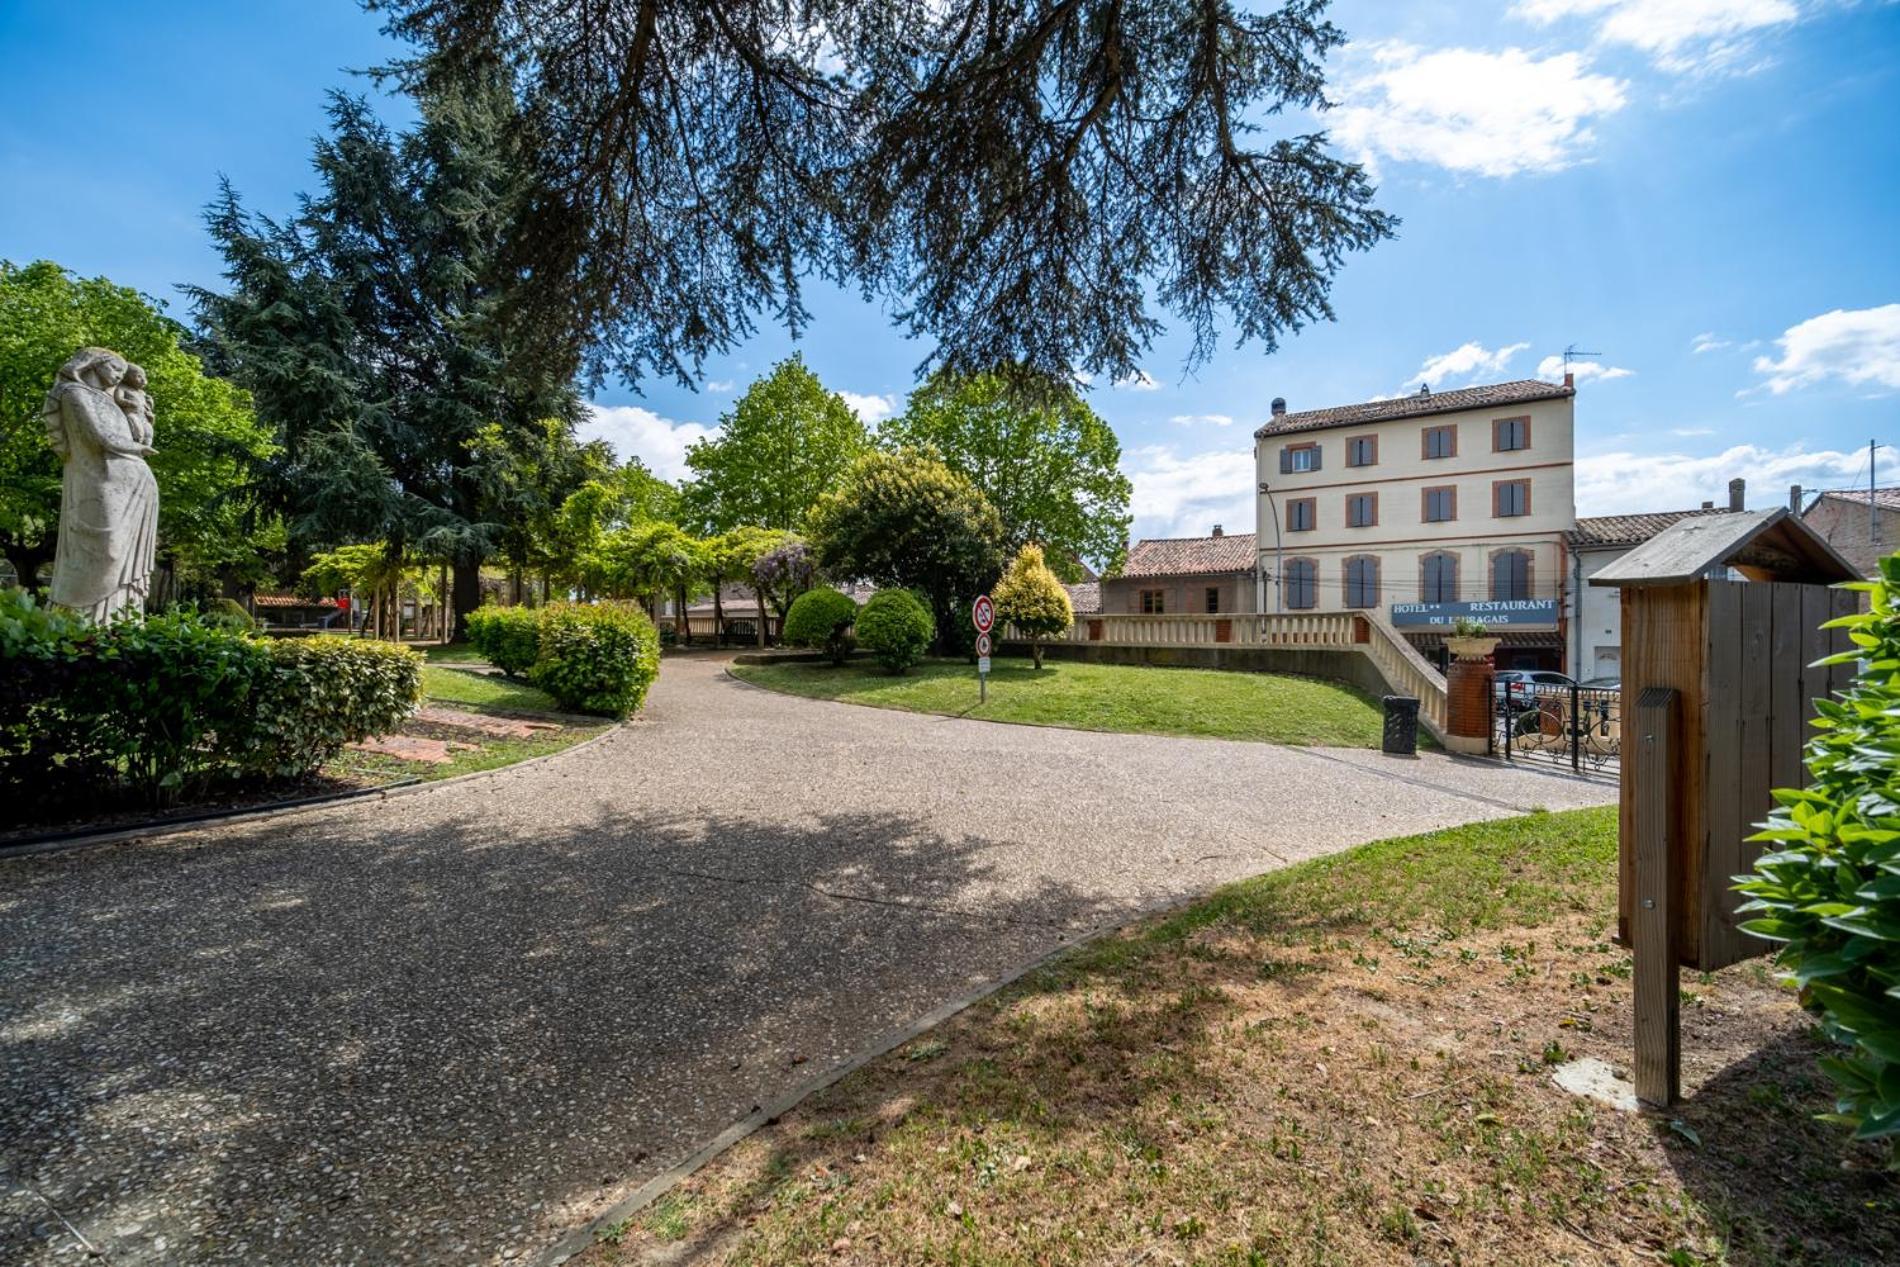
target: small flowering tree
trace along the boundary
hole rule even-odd
[[[994,588],[993,596],[999,621],[1012,626],[1030,642],[1034,667],[1039,671],[1043,665],[1043,638],[1063,635],[1074,625],[1073,610],[1067,592],[1045,561],[1042,548],[1028,543],[1019,550]]]

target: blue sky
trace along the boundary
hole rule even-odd
[[[1900,443],[1900,10],[1892,0],[1339,0],[1333,15],[1354,40],[1329,65],[1335,108],[1316,122],[1378,173],[1381,203],[1405,220],[1398,239],[1350,260],[1334,291],[1338,320],[1287,338],[1276,355],[1229,347],[1189,374],[1182,340],[1163,338],[1138,383],[1094,386],[1090,400],[1121,435],[1142,536],[1252,529],[1250,433],[1277,394],[1300,410],[1417,388],[1556,373],[1553,357],[1569,343],[1603,355],[1584,364],[1578,411],[1578,505],[1582,514],[1691,506],[1745,475],[1752,505],[1779,505],[1792,481],[1819,488],[1865,481],[1868,439]],[[0,6],[0,256],[48,259],[176,300],[176,284],[216,282],[218,265],[198,218],[222,171],[256,208],[282,213],[308,181],[309,139],[320,130],[323,93],[392,51],[352,0],[199,0],[179,6],[11,0]],[[798,344],[774,329],[709,365],[701,392],[661,383],[602,392],[590,430],[677,477],[686,444],[712,430],[737,389],[794,348],[873,422],[900,403],[927,348],[893,333],[880,308],[816,287],[813,326]],[[102,30],[134,33],[111,56],[75,61]],[[1884,483],[1900,482],[1900,451],[1884,450]]]

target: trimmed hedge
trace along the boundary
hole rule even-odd
[[[188,612],[90,626],[62,612],[41,609],[22,591],[0,592],[0,797],[29,811],[69,804],[98,807],[127,792],[157,806],[225,779],[309,774],[349,742],[387,732],[407,717],[420,697],[422,658],[403,648],[332,637],[275,643]]]
[[[843,665],[854,644],[851,629],[859,614],[858,606],[848,595],[822,585],[799,596],[792,604],[785,618],[782,634],[785,641],[793,645],[822,649],[836,664]]]
[[[554,697],[563,709],[623,718],[640,707],[659,669],[660,635],[652,622],[636,603],[612,602],[593,604],[557,604],[539,609],[537,658],[530,678],[533,683]]]
[[[880,590],[868,600],[857,616],[855,626],[858,642],[872,651],[881,665],[895,674],[900,674],[919,661],[935,635],[935,622],[928,608],[906,589]]]
[[[526,678],[532,671],[539,655],[540,609],[490,606],[469,613],[467,620],[468,641],[480,655],[511,678]]]
[[[338,637],[317,637],[270,642],[271,673],[255,688],[249,706],[249,724],[234,734],[228,755],[246,772],[267,776],[291,776],[309,772],[335,756],[347,744],[390,731],[412,712],[421,699],[423,657],[407,648],[388,643]]]

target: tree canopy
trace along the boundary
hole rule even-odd
[[[313,547],[381,539],[400,552],[416,549],[454,565],[457,620],[479,603],[478,565],[499,545],[500,523],[520,506],[496,469],[548,450],[547,420],[569,427],[580,412],[573,379],[577,353],[515,339],[500,318],[511,294],[529,282],[501,265],[500,250],[522,210],[526,182],[506,124],[514,109],[509,90],[491,75],[448,84],[419,98],[420,120],[410,132],[394,135],[359,98],[332,96],[329,134],[316,142],[317,190],[283,223],[248,211],[228,185],[206,216],[224,260],[230,291],[192,290],[216,367],[253,392],[260,414],[277,428],[283,455],[273,484],[297,540]]]
[[[1121,449],[1113,430],[1067,386],[1026,387],[1019,379],[991,373],[963,376],[940,373],[915,390],[904,413],[884,425],[880,437],[893,445],[932,449],[954,470],[968,477],[996,508],[1002,520],[1006,550],[1038,542],[1060,571],[1080,580],[1076,560],[1086,560],[1097,572],[1106,573],[1119,566],[1126,548],[1132,485],[1119,468]]]
[[[930,597],[940,638],[968,626],[952,618],[961,599],[971,598],[994,579],[1002,563],[1002,525],[995,509],[970,480],[927,454],[870,452],[854,463],[837,490],[821,498],[810,519],[819,568],[833,577],[915,589]]]
[[[109,346],[145,369],[156,418],[155,453],[149,461],[160,489],[160,547],[173,562],[201,575],[248,562],[260,543],[270,537],[270,525],[253,519],[250,492],[256,464],[271,452],[270,432],[254,417],[248,397],[229,382],[207,376],[199,359],[180,346],[187,332],[152,300],[103,278],[80,279],[48,260],[21,266],[0,260],[0,546],[26,586],[34,589],[38,569],[52,561],[59,517],[61,470],[39,415],[60,365],[82,346]]]
[[[526,231],[508,245],[511,267],[538,284],[520,295],[528,326],[559,340],[590,333],[589,372],[693,378],[705,357],[740,344],[767,312],[796,331],[806,322],[800,279],[810,270],[890,300],[907,331],[936,341],[928,362],[967,372],[1020,363],[1046,377],[1131,375],[1161,327],[1157,304],[1187,326],[1194,361],[1210,354],[1223,327],[1272,351],[1282,333],[1331,316],[1328,291],[1346,253],[1369,248],[1395,231],[1361,168],[1334,156],[1323,133],[1288,125],[1289,112],[1324,105],[1323,57],[1346,37],[1324,19],[1326,0],[1289,0],[1262,14],[1222,0],[974,0],[960,4],[843,0],[365,0],[414,51],[386,70],[424,92],[506,67],[518,77],[520,110],[508,123],[534,161]]]
[[[992,590],[998,620],[1030,638],[1034,667],[1041,670],[1043,662],[1043,639],[1065,633],[1074,625],[1073,608],[1067,592],[1045,562],[1043,551],[1034,544],[1026,544],[1019,549]]]
[[[722,419],[719,433],[690,447],[686,461],[694,476],[684,492],[689,511],[716,532],[750,525],[787,531],[801,528],[810,509],[871,442],[863,423],[841,396],[827,390],[796,354],[753,383]]]

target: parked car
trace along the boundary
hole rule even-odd
[[[1620,690],[1620,676],[1613,675],[1595,677],[1583,680],[1580,684],[1583,689],[1613,691]]]
[[[1505,699],[1507,687],[1513,697],[1522,697],[1530,695],[1541,689],[1557,687],[1567,688],[1577,684],[1573,678],[1560,672],[1545,670],[1502,670],[1494,675],[1494,691],[1499,700]]]

